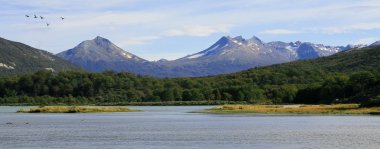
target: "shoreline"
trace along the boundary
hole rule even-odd
[[[364,107],[360,107],[359,104],[337,104],[335,105],[301,105],[297,106],[275,105],[225,105],[212,108],[201,111],[195,112],[197,113],[220,114],[245,114],[268,115],[380,115],[380,107],[374,107],[368,108]]]

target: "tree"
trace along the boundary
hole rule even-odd
[[[232,99],[232,95],[226,92],[223,92],[222,95],[222,100],[231,101]]]
[[[161,99],[164,101],[174,101],[175,97],[174,96],[173,89],[167,89],[163,91],[161,95]]]
[[[354,93],[364,93],[365,89],[369,88],[372,85],[376,82],[376,79],[373,73],[366,71],[361,71],[363,72],[358,72],[351,75],[349,81],[349,82]]]

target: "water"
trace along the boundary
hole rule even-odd
[[[194,106],[190,107],[182,106],[160,106],[152,107],[132,107],[146,112],[120,113],[96,113],[74,114],[45,114],[13,113],[21,107],[0,107],[0,148],[108,148],[208,148],[288,148],[292,149],[297,148],[380,148],[380,116],[280,116],[258,115],[223,115],[192,113],[187,112],[210,108],[203,106]],[[13,124],[5,124],[9,122]]]

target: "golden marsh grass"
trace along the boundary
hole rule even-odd
[[[362,108],[357,104],[337,104],[333,105],[225,105],[206,110],[205,113],[248,113],[269,114],[380,114],[380,107]]]

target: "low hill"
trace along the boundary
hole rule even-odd
[[[34,48],[24,44],[17,42],[10,41],[0,37],[0,75],[22,74],[23,73],[35,72],[41,70],[59,71],[76,70],[80,70],[80,68],[48,52]]]

